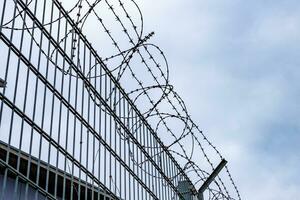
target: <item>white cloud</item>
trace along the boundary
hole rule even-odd
[[[300,24],[300,17],[298,13],[291,12],[287,13],[283,12],[284,13],[279,13],[275,14],[273,13],[266,16],[261,20],[257,22],[256,27],[254,27],[252,38],[255,42],[259,43],[263,42],[266,45],[274,46],[283,45],[292,45],[295,40],[299,42]]]
[[[273,149],[282,148],[283,152],[286,148],[275,144],[268,143],[269,137],[276,141],[269,128],[276,125],[280,122],[286,126],[296,126],[299,122],[300,108],[298,102],[300,101],[298,82],[300,73],[297,64],[300,55],[296,52],[300,36],[300,19],[299,10],[292,1],[279,2],[267,1],[262,2],[234,0],[227,1],[169,0],[139,0],[138,2],[144,15],[145,34],[155,30],[156,36],[150,40],[162,47],[169,60],[172,83],[177,91],[182,95],[193,118],[227,158],[234,177],[241,191],[243,199],[262,200],[288,199],[295,200],[300,196],[300,183],[293,178],[299,176],[297,171],[300,166],[299,154],[296,147],[289,147],[288,153],[279,155],[272,153]],[[106,39],[96,36],[99,32],[91,32],[91,37],[101,41]],[[263,147],[267,146],[272,151],[266,151]],[[138,13],[133,10],[132,16]],[[281,164],[284,159],[285,165]]]
[[[249,2],[232,0],[224,2],[208,1],[146,1],[140,2],[146,18],[146,25],[149,29],[153,28],[157,33],[155,41],[165,50],[171,65],[171,79],[176,89],[183,97],[193,117],[211,140],[219,147],[230,162],[230,167],[241,190],[243,199],[264,200],[287,199],[296,200],[300,195],[300,182],[295,180],[299,175],[297,171],[300,166],[299,152],[296,147],[279,146],[268,142],[269,138],[276,141],[280,139],[274,132],[286,132],[286,137],[291,137],[288,128],[295,132],[292,126],[299,124],[299,117],[300,109],[297,103],[300,99],[298,92],[299,71],[297,65],[300,54],[295,52],[298,48],[300,25],[299,5],[293,1],[277,2]],[[279,155],[271,151],[281,148],[284,153]],[[298,134],[295,139],[300,139]]]

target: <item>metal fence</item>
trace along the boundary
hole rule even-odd
[[[123,1],[119,0],[74,0],[75,4],[68,9],[56,0],[1,0],[0,5],[0,174],[0,199],[95,199],[99,200],[120,199],[180,199],[198,195],[196,188],[205,188],[199,197],[211,200],[224,199],[228,200],[241,199],[239,192],[227,167],[221,173],[216,166],[223,158],[220,152],[208,139],[191,118],[183,101],[170,84],[168,63],[164,54],[159,47],[147,42],[155,33],[144,35],[143,18],[141,11],[134,0],[128,0],[137,12],[140,25],[131,17]],[[101,42],[92,45],[83,33],[91,34],[93,38],[100,38]],[[95,22],[102,31],[94,32]],[[95,10],[99,4],[107,10]],[[102,51],[103,59],[96,50],[95,46]],[[109,16],[105,21],[99,13]],[[118,26],[117,34],[111,30]],[[84,32],[84,26],[89,26],[89,30]],[[91,24],[86,24],[91,16]],[[62,3],[68,4],[69,0]]]
[[[94,49],[58,1],[40,0],[25,1],[19,0],[2,0],[0,4],[0,50],[1,54],[0,75],[7,83],[5,88],[0,88],[0,140],[6,144],[3,159],[0,159],[2,176],[0,193],[2,199],[6,198],[8,191],[12,191],[12,196],[16,198],[20,195],[20,187],[24,188],[24,199],[41,199],[40,195],[49,199],[101,199],[100,194],[105,194],[108,198],[119,199],[178,199],[182,196],[177,189],[178,179],[189,180],[182,169],[160,140],[154,131],[104,64]],[[22,161],[22,154],[27,154],[26,161]],[[11,156],[15,156],[15,162],[10,162]],[[71,36],[67,38],[63,38],[69,31]],[[33,170],[37,177],[30,177]]]

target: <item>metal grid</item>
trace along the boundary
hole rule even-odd
[[[99,193],[103,192],[115,199],[177,199],[181,197],[176,187],[180,178],[189,180],[182,169],[162,143],[153,130],[103,63],[101,59],[71,18],[58,1],[33,1],[29,4],[20,0],[3,0],[1,4],[1,22],[0,26],[1,50],[1,63],[0,76],[7,81],[7,87],[0,92],[1,101],[0,114],[0,139],[7,144],[7,155],[11,149],[16,148],[18,159],[16,168],[12,168],[9,163],[9,156],[4,160],[0,160],[2,166],[5,166],[1,191],[1,200],[5,195],[8,177],[10,172],[16,174],[14,186],[14,192],[16,196],[20,185],[20,181],[25,181],[25,199],[29,198],[29,187],[36,188],[34,199],[38,199],[40,193],[50,199],[57,199],[57,186],[52,193],[47,180],[44,188],[39,187],[39,179],[34,181],[29,178],[31,167],[30,162],[37,158],[37,174],[39,178],[41,163],[47,167],[46,179],[50,179],[50,172],[52,168],[63,173],[63,187],[65,187],[68,177],[71,177],[71,189],[69,194],[63,193],[63,199],[70,195],[70,199],[81,199],[82,187],[75,189],[74,181],[78,179],[83,180],[87,190],[89,184]],[[28,154],[27,174],[20,173],[20,159],[23,152]],[[62,36],[72,29],[72,36],[63,40]],[[52,181],[57,185],[59,175],[56,174]],[[96,79],[87,78],[85,74],[100,77]],[[78,45],[75,49],[73,41],[75,37]],[[88,199],[87,191],[83,199]],[[11,28],[1,28],[5,25]],[[151,146],[155,148],[143,148]],[[48,26],[44,26],[47,21]]]
[[[212,181],[204,194],[205,198],[212,200],[223,199],[242,199],[226,165],[225,171],[209,182],[211,171],[215,174],[216,164],[224,158],[219,151],[207,138],[191,118],[183,101],[170,84],[168,63],[164,54],[159,47],[148,42],[155,32],[143,35],[143,17],[140,9],[134,0],[123,1],[117,0],[75,0],[75,5],[66,10],[57,0],[3,0],[0,4],[0,52],[1,56],[0,73],[0,170],[0,199],[16,199],[22,197],[27,199],[180,199],[186,196],[197,195],[196,187]],[[96,36],[104,39],[98,48],[105,57],[101,58],[83,33],[91,17],[92,28],[85,32],[93,35],[94,26],[103,30],[104,35]],[[131,4],[139,14],[140,24],[130,15],[127,3]],[[189,190],[185,192],[184,185],[188,186]],[[110,19],[115,19],[115,26]],[[106,15],[111,17],[104,19]]]

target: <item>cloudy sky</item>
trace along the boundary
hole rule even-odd
[[[224,1],[210,0],[138,0],[144,15],[146,32],[154,30],[156,34],[152,41],[162,47],[169,60],[171,75],[171,82],[184,99],[194,120],[199,124],[206,134],[220,149],[229,162],[229,166],[239,187],[243,199],[254,200],[274,200],[281,199],[298,200],[300,195],[300,152],[299,148],[300,134],[300,44],[300,3],[296,0],[273,1],[269,0],[257,1],[228,0]]]
[[[229,166],[244,200],[298,200],[300,195],[300,152],[299,148],[300,134],[300,68],[300,5],[299,0],[254,0],[250,1],[233,0],[137,0],[143,13],[145,34],[155,30],[155,36],[150,40],[162,48],[169,61],[171,82],[175,89],[184,99],[191,115],[207,136],[220,150],[224,156],[229,162]],[[100,40],[99,33],[95,31],[89,34]]]
[[[249,1],[239,0],[137,0],[143,13],[144,19],[144,34],[155,31],[155,36],[150,40],[162,48],[169,61],[171,82],[175,89],[183,98],[193,119],[201,128],[207,136],[220,150],[229,163],[229,167],[238,186],[243,200],[298,200],[300,195],[300,152],[299,148],[300,134],[300,68],[300,5],[299,0],[255,0]],[[106,41],[105,37],[99,37],[99,31],[87,31],[88,36],[92,39],[94,46],[105,46],[101,55],[107,51],[112,42],[108,40],[108,45],[95,45],[95,39]],[[95,29],[92,22],[89,28]],[[64,4],[70,3],[66,0]]]

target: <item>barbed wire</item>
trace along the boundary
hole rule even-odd
[[[74,28],[70,28],[60,40],[59,45],[65,43],[67,39],[72,38],[72,46],[71,57],[76,60],[78,67],[88,80],[97,79],[106,75],[106,73],[98,74],[92,74],[92,70],[99,67],[103,64],[107,67],[121,85],[129,79],[134,81],[133,84],[124,89],[133,102],[142,112],[143,117],[151,122],[156,134],[161,137],[168,151],[176,158],[180,159],[180,163],[186,175],[190,177],[195,187],[204,182],[209,175],[209,169],[204,170],[203,168],[209,166],[211,172],[218,163],[212,161],[211,157],[217,155],[220,161],[223,157],[220,152],[193,121],[183,100],[170,83],[169,76],[169,65],[166,57],[163,51],[156,45],[148,42],[154,36],[154,32],[144,34],[144,21],[142,13],[137,3],[133,0],[126,1],[116,0],[114,4],[110,1],[106,0],[76,0],[74,4],[67,12],[70,16],[74,15],[73,19],[77,27],[83,32],[89,32],[88,28],[85,29],[91,15],[96,19],[91,23],[98,23],[97,27],[111,40],[114,53],[101,59],[104,63],[96,63],[87,71],[85,71],[78,55],[81,54],[78,36]],[[210,200],[221,199],[235,199],[242,200],[239,191],[227,166],[225,166],[226,177],[218,176],[213,185],[208,190],[208,195]],[[16,31],[22,31],[26,30],[31,36],[35,44],[40,48],[43,55],[65,75],[73,76],[77,76],[76,72],[72,71],[71,67],[66,70],[58,65],[54,60],[54,56],[57,49],[52,49],[50,56],[45,52],[30,30],[37,28],[36,26],[29,26],[23,16],[25,11],[18,7],[18,13],[14,18],[19,18],[24,22],[24,26],[20,27],[12,27],[8,25],[15,19],[11,19],[3,23],[2,29],[12,29]],[[119,29],[115,32],[109,29],[104,17],[98,10],[102,2],[101,9],[106,8],[118,24]],[[140,163],[136,158],[129,144],[128,153],[134,165],[138,167],[150,176],[157,179],[163,179],[162,177],[152,174],[143,168],[143,165],[150,160],[144,160]],[[115,92],[117,88],[114,86],[105,99],[107,101],[112,100],[114,110],[124,97],[117,99]],[[104,109],[94,93],[86,84],[85,88],[96,105],[100,107],[103,112],[109,113]],[[150,146],[144,146],[145,149],[154,149],[159,148],[157,153],[152,156],[156,158],[161,165],[161,155],[165,150],[160,147]],[[142,124],[141,119],[137,119],[135,123],[131,125],[127,125],[134,135]],[[117,128],[117,132],[121,139],[129,143],[133,141],[126,134],[122,132],[121,128]],[[123,48],[117,38],[121,35],[128,39],[127,47]],[[132,17],[128,11],[129,6],[137,10],[139,15],[138,17]],[[200,156],[198,151],[200,151],[207,165],[195,162],[200,158],[194,158]],[[62,16],[42,25],[46,27],[59,21],[63,16]],[[131,107],[126,116],[118,116],[121,118],[131,118],[130,115],[133,111]],[[172,180],[183,175],[182,172],[167,178]],[[208,148],[213,150],[216,155],[208,155]],[[30,0],[27,4],[28,7],[34,0]],[[100,156],[97,150],[95,157]],[[136,21],[140,21],[138,26]],[[138,75],[143,71],[143,75]],[[181,129],[177,124],[181,124]],[[227,189],[231,185],[231,190]],[[113,61],[117,63],[112,65]],[[230,185],[227,184],[229,179]],[[119,10],[115,9],[119,6]],[[224,181],[224,177],[228,179]],[[77,58],[75,55],[77,51]]]

